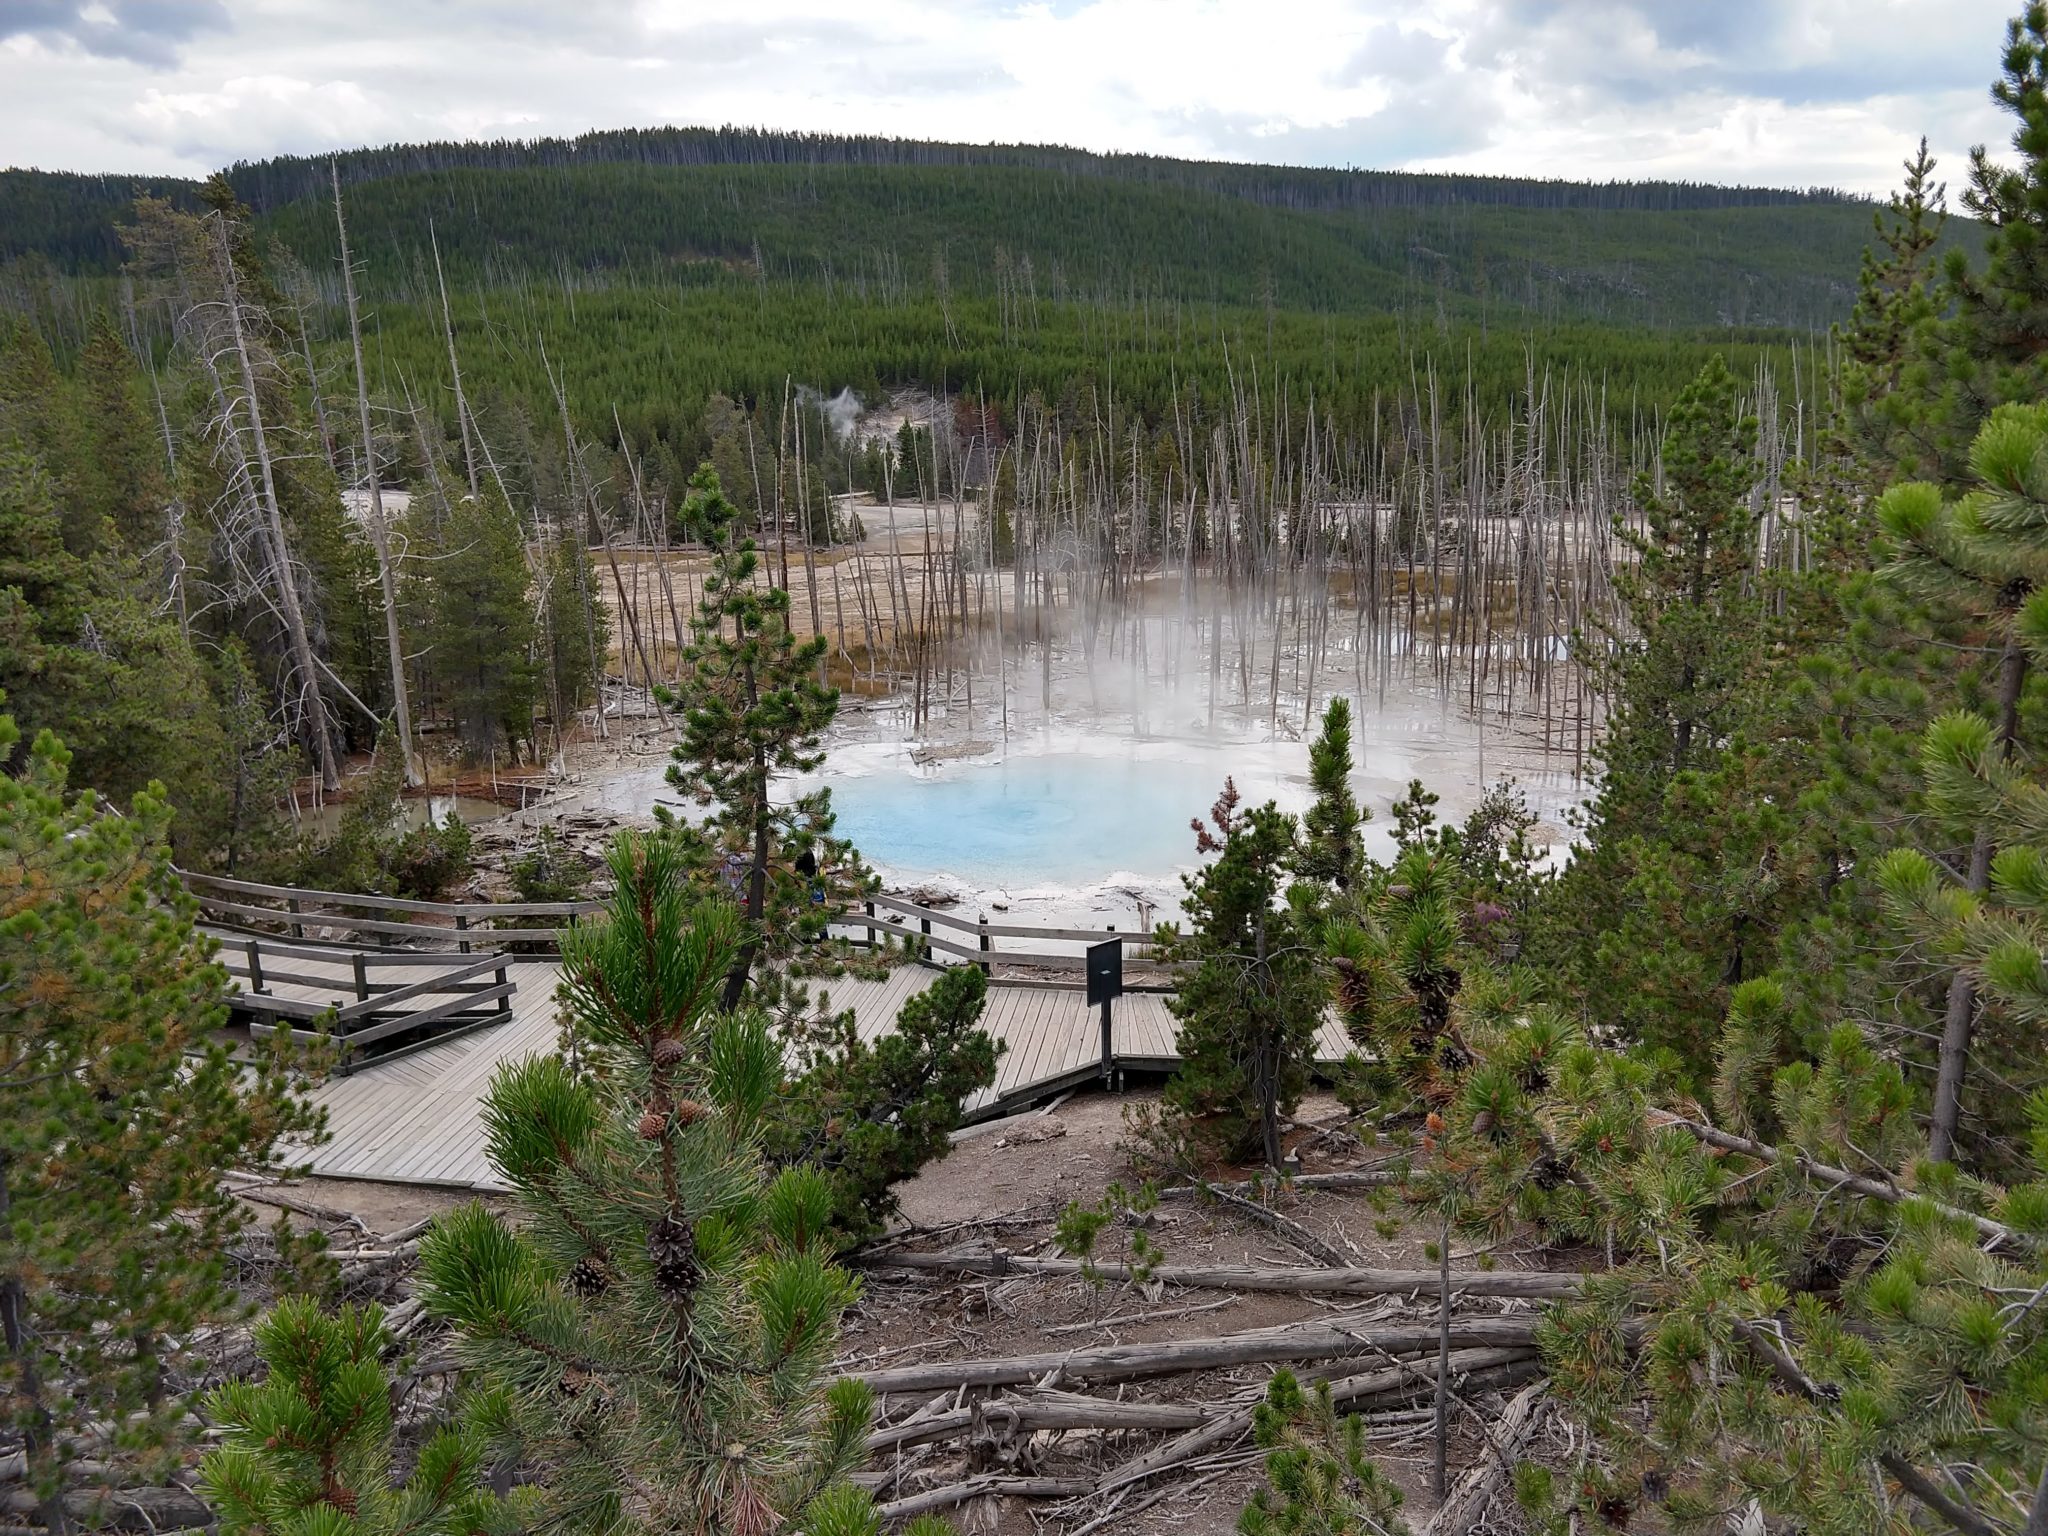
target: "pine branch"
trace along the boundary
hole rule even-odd
[[[1704,1144],[1774,1164],[1793,1167],[1807,1176],[1827,1182],[1852,1193],[1898,1205],[1920,1198],[1946,1218],[1970,1224],[1988,1241],[2018,1247],[2037,1247],[2038,1239],[1990,1218],[1874,1178],[1845,1170],[1698,1122],[1672,1116],[1658,1123],[1686,1131]]]
[[[1878,1454],[1877,1462],[1898,1481],[1902,1488],[1966,1536],[2001,1536],[2001,1529],[1984,1518],[1974,1508],[1942,1491],[1924,1472],[1892,1451]],[[1839,1399],[1839,1389],[1817,1383],[1755,1324],[1743,1318],[1732,1319],[1733,1330],[1778,1379],[1805,1398],[1816,1403],[1833,1403]],[[2044,1489],[2048,1489],[2048,1475],[2044,1475]]]

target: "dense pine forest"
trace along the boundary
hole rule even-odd
[[[1037,1522],[1047,1531],[2048,1536],[2048,203],[2048,5],[2029,4],[1994,54],[2011,143],[1938,167],[1922,142],[1894,196],[1427,177],[702,129],[238,164],[203,184],[8,172],[0,185],[0,1500],[24,1527],[360,1536],[647,1532],[874,1536]],[[1006,974],[988,939],[1019,930],[894,899],[837,826],[827,770],[854,692],[934,764],[1007,746],[1012,713],[1095,690],[1100,672],[1208,709],[1165,740],[1220,753],[1306,745],[1306,811],[1243,795],[1234,771],[1193,807],[1179,913],[1115,942],[1171,1027],[1150,1084],[1095,1073],[1092,995],[1079,1073],[999,1103],[1002,994],[1054,1017],[1057,967]],[[549,1044],[483,1075],[434,1034],[366,1056],[331,1007],[264,1034],[259,943],[289,963],[350,965],[364,1007],[373,963],[546,964]],[[1552,857],[1511,777],[1453,817],[1436,784],[1361,804],[1359,726],[1403,690],[1490,740],[1570,763],[1585,793]],[[328,1127],[311,1093],[330,1068],[391,1084],[378,1136],[480,1125],[490,1202],[445,1192],[373,1230],[340,1179],[289,1192]],[[535,819],[492,865],[464,821],[404,814],[432,782],[524,791],[638,753],[664,764],[671,802],[610,819],[591,858]],[[927,967],[880,1021],[831,1000]]]

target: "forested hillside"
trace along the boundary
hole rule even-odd
[[[1020,146],[981,147],[711,130],[655,130],[513,144],[399,146],[354,152],[332,162],[355,198],[373,289],[417,276],[431,221],[455,270],[500,281],[518,275],[663,281],[693,266],[848,288],[865,301],[950,292],[1123,300],[1133,297],[1375,314],[1418,306],[1506,322],[1822,327],[1845,315],[1870,209],[1838,194],[1650,183],[1605,185],[1187,162]],[[121,258],[117,229],[138,190],[190,203],[194,185],[13,171],[0,175],[0,257],[42,252],[66,270],[110,271]],[[235,166],[226,176],[240,198],[317,272],[329,272],[334,235],[325,208],[330,161],[285,159]]]
[[[1119,302],[1135,297],[1340,313],[1391,313],[1423,307],[1511,323],[1587,320],[1624,324],[1824,326],[1847,310],[1868,210],[1841,204],[1662,211],[1437,204],[1330,211],[1272,207],[1211,191],[1017,168],[607,165],[427,173],[374,183],[357,194],[362,247],[391,279],[417,271],[430,221],[442,238],[444,259],[479,276],[604,274],[656,282],[697,264],[769,279],[838,285],[867,302],[949,292]],[[317,271],[331,270],[332,222],[318,201],[296,200],[268,216],[266,224]]]

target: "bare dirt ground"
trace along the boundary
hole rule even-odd
[[[1166,1288],[1149,1297],[1133,1286],[1036,1275],[962,1278],[863,1266],[863,1296],[844,1320],[838,1367],[847,1370],[1197,1338],[1332,1316],[1383,1323],[1430,1323],[1437,1313],[1433,1297],[1341,1298]],[[881,1247],[937,1253],[965,1244],[998,1247],[1017,1255],[1055,1255],[1054,1222],[1068,1201],[1097,1202],[1113,1182],[1136,1187],[1125,1112],[1157,1098],[1150,1088],[1122,1094],[1084,1092],[1039,1112],[968,1130],[948,1157],[902,1187],[900,1221]],[[952,1512],[962,1531],[1043,1536],[1091,1529],[1196,1536],[1229,1532],[1259,1479],[1259,1453],[1247,1441],[1127,1494],[1122,1504],[983,1499]],[[904,1474],[882,1498],[988,1471],[1056,1478],[1089,1477],[1168,1438],[1160,1432],[1043,1432],[993,1445],[954,1441],[887,1454],[870,1469]],[[1394,1190],[1315,1191],[1280,1195],[1279,1208],[1361,1267],[1430,1268],[1433,1221],[1414,1217]],[[1313,1262],[1254,1219],[1214,1203],[1162,1200],[1145,1230],[1169,1263],[1297,1266]],[[371,1238],[401,1231],[472,1197],[447,1190],[318,1179],[292,1185],[282,1196],[318,1212],[340,1246],[348,1228],[335,1218],[346,1211]],[[1424,1404],[1378,1415],[1373,1423],[1372,1454],[1407,1494],[1410,1523],[1419,1531],[1430,1510],[1430,1426]],[[1287,1141],[1307,1172],[1346,1170],[1384,1159],[1321,1129],[1343,1119],[1333,1099],[1305,1101]],[[1271,1368],[1253,1366],[1132,1382],[1113,1394],[1158,1402],[1213,1401],[1262,1389]],[[1452,1257],[1460,1267],[1542,1268],[1542,1256],[1507,1248],[1479,1254],[1459,1244]],[[1459,1414],[1449,1456],[1453,1475],[1486,1450],[1467,1414]],[[409,1276],[381,1276],[372,1289],[389,1304],[405,1299]],[[1098,1258],[1120,1259],[1128,1228],[1112,1226],[1101,1238]],[[1510,1514],[1498,1508],[1488,1530],[1513,1531]],[[1525,1313],[1538,1303],[1507,1301],[1488,1306]],[[1499,1402],[1482,1394],[1472,1406],[1490,1416]],[[426,1352],[440,1346],[423,1328],[414,1346]]]

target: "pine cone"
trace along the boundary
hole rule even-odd
[[[687,1301],[694,1292],[700,1276],[692,1226],[670,1213],[664,1215],[650,1227],[646,1243],[648,1256],[653,1266],[655,1288],[666,1300],[679,1303]]]
[[[693,1100],[683,1099],[676,1104],[673,1111],[674,1117],[679,1126],[688,1126],[709,1113],[705,1106]]]
[[[670,1037],[659,1040],[653,1048],[652,1057],[654,1065],[663,1067],[672,1066],[682,1060],[686,1053],[686,1047],[680,1039]]]
[[[557,1379],[556,1392],[567,1404],[574,1405],[570,1410],[571,1418],[579,1423],[600,1418],[608,1412],[611,1405],[611,1393],[600,1378],[579,1367],[569,1366]],[[571,1431],[580,1438],[586,1432],[579,1426]]]
[[[637,1124],[637,1131],[640,1137],[649,1141],[659,1140],[666,1129],[668,1117],[658,1109],[648,1108],[640,1118]]]
[[[609,1286],[609,1276],[603,1265],[591,1256],[585,1254],[572,1268],[567,1278],[567,1284],[572,1293],[587,1300],[601,1296]]]

